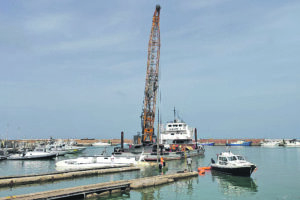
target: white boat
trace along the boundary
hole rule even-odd
[[[272,141],[274,140],[266,140],[262,142],[261,141],[261,146],[266,147],[276,147],[280,145],[280,142],[278,141],[274,141],[276,140]]]
[[[295,139],[291,140],[284,140],[284,146],[287,147],[300,147],[300,141],[299,141]]]
[[[33,150],[35,151],[30,151],[17,154],[13,154],[7,157],[8,160],[23,160],[40,159],[50,159],[54,157],[56,157],[56,153],[54,153],[46,152],[46,149],[44,148],[37,148]]]
[[[0,158],[0,162],[2,160],[4,160],[8,158],[6,156],[2,156],[1,154]]]
[[[72,154],[81,152],[86,149],[86,147],[82,147],[70,145],[65,145],[63,146],[65,150],[66,150],[68,154]]]
[[[224,173],[225,173],[238,176],[246,176],[250,177],[252,173],[256,168],[256,167],[253,163],[246,161],[244,157],[240,155],[236,155],[232,153],[230,151],[228,152],[222,152],[219,156],[218,154],[216,163],[212,158],[211,161],[211,169],[214,170]]]
[[[80,157],[76,159],[72,159],[60,161],[56,163],[57,170],[61,171],[64,170],[85,169],[101,168],[122,167],[128,166],[137,165],[144,163],[142,160],[143,158],[141,155],[139,160],[136,160],[136,157],[116,157],[112,155],[113,156],[98,156],[84,157]]]
[[[111,146],[111,144],[102,142],[95,142],[97,143],[93,143],[92,146],[98,147],[102,147]]]
[[[160,144],[162,144],[167,147],[168,147],[174,144],[194,144],[193,141],[195,133],[195,129],[191,127],[190,127],[184,122],[180,120],[176,119],[173,119],[175,120],[167,123],[166,123],[165,127],[163,126],[161,127],[160,134]]]
[[[46,147],[46,151],[52,153],[54,153],[58,156],[63,156],[69,152],[69,151],[65,149],[65,148],[60,145],[53,144],[51,145],[47,145]]]

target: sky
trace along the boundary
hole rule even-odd
[[[99,1],[95,0],[84,1],[66,0],[28,0],[24,1],[4,0],[0,2],[0,138],[14,139],[53,138],[88,138],[105,139],[120,138],[120,132],[125,131],[125,137],[131,139],[136,132],[141,132],[140,117],[143,105],[148,44],[155,5],[161,4],[160,27],[161,40],[160,63],[160,86],[161,100],[159,104],[162,124],[173,119],[173,109],[175,105],[178,115],[190,126],[198,129],[198,138],[300,138],[300,25],[300,2],[295,0],[191,0],[187,1],[173,0],[128,0]]]

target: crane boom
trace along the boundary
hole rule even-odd
[[[160,28],[159,24],[160,14],[160,6],[156,4],[156,8],[153,16],[151,32],[148,47],[148,51],[147,68],[145,86],[144,101],[144,105],[142,114],[141,118],[142,122],[142,144],[153,144],[154,127],[155,117],[156,99],[158,87],[159,71],[160,46]]]

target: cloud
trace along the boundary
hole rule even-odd
[[[213,7],[226,3],[231,0],[198,0],[194,1],[180,1],[180,7],[186,10],[191,10],[198,9],[202,8]]]
[[[47,14],[32,15],[25,21],[24,26],[25,31],[28,31],[28,33],[33,34],[46,34],[44,33],[50,34],[53,32],[58,32],[63,30],[61,29],[66,29],[70,23],[72,19],[72,15],[64,13],[49,13]]]

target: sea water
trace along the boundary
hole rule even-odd
[[[120,194],[115,194],[105,198],[106,199],[163,199],[167,200],[174,199],[300,199],[300,148],[296,148],[276,147],[272,148],[262,147],[229,147],[213,146],[206,148],[205,156],[199,157],[193,157],[192,167],[196,171],[198,167],[204,166],[208,166],[212,157],[216,160],[216,155],[221,152],[229,150],[236,154],[244,155],[248,161],[252,162],[257,165],[257,170],[249,177],[239,177],[212,172],[208,172],[203,176],[181,180],[174,183],[138,190],[133,190],[128,193]],[[39,184],[10,188],[0,188],[0,197],[24,194],[35,192],[65,188],[110,181],[131,179],[162,174],[170,174],[187,168],[185,160],[180,160],[176,161],[167,161],[168,167],[161,172],[155,167],[146,168],[140,171],[127,172],[67,180],[50,183]],[[47,161],[18,161],[8,160],[0,162],[0,170],[1,176],[41,173],[56,171],[55,164],[58,160],[73,158],[79,156],[100,154],[104,148],[98,148],[90,147],[81,154],[77,155],[70,155]],[[108,154],[112,151],[112,147],[107,149]],[[104,199],[104,198],[94,198],[97,199]]]

